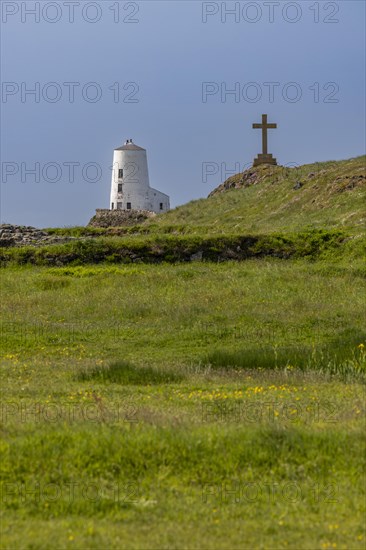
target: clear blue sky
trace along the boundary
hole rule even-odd
[[[147,150],[151,185],[170,195],[172,207],[207,195],[237,163],[242,167],[252,161],[261,148],[260,131],[250,128],[265,112],[279,127],[269,133],[269,150],[281,164],[299,164],[353,157],[364,153],[365,39],[364,31],[365,5],[363,1],[322,2],[225,2],[227,11],[237,6],[240,10],[231,15],[220,10],[222,2],[181,1],[79,2],[40,2],[39,19],[23,10],[20,2],[2,2],[2,150],[1,221],[42,227],[86,224],[97,208],[108,208],[113,149],[129,138]],[[35,87],[40,86],[40,99],[20,92]],[[34,168],[38,162],[40,170],[40,183],[25,170]],[[203,178],[203,163],[209,163],[214,174]],[[202,91],[205,81],[212,93],[203,99]],[[74,182],[70,181],[70,163],[80,163],[74,167]],[[273,99],[269,98],[269,82],[275,82]],[[26,2],[26,8],[33,11],[37,2]],[[103,94],[99,101],[92,102],[96,92]],[[239,97],[224,91],[236,88]],[[72,85],[74,89],[74,102],[69,101]],[[100,174],[88,163],[97,163]],[[118,86],[120,90],[119,102],[116,97]],[[96,86],[84,86],[92,81]],[[101,178],[93,183],[93,176]]]

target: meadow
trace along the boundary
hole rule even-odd
[[[9,264],[2,272],[1,326],[2,368],[1,462],[2,492],[2,548],[230,549],[235,548],[360,549],[365,547],[365,326],[365,269],[354,248],[351,255],[281,260],[267,257],[242,261],[137,264],[102,263],[53,267]]]
[[[231,177],[207,199],[197,200],[135,226],[49,228],[48,233],[70,240],[55,244],[27,246],[4,246],[0,251],[1,279],[1,519],[1,548],[34,549],[63,548],[167,549],[365,549],[366,361],[364,232],[365,156],[353,159],[295,167],[260,167]]]

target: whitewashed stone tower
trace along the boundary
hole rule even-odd
[[[150,187],[149,180],[147,158],[146,150],[134,144],[131,138],[124,145],[114,150],[110,202],[110,209],[131,210],[145,210],[157,213],[167,212],[170,208],[169,196],[157,190]]]

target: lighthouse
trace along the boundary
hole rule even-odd
[[[133,143],[132,139],[128,139],[121,147],[114,149],[111,186],[110,205],[110,210],[143,210],[158,213],[167,212],[170,208],[169,196],[155,189],[150,187],[147,160],[147,154],[145,149]]]

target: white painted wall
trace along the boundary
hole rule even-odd
[[[146,150],[135,145],[132,140],[128,140],[123,146],[114,150],[110,200],[110,209],[117,209],[128,210],[128,203],[130,203],[132,210],[146,210],[158,213],[167,212],[170,208],[169,196],[157,190],[150,187],[148,169]],[[120,179],[120,170],[123,170],[123,177]]]

